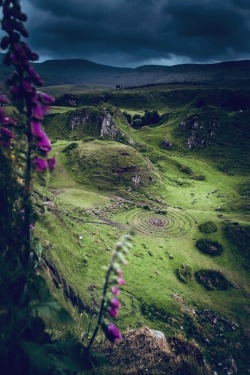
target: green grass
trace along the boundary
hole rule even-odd
[[[129,265],[124,270],[124,276],[127,282],[121,294],[122,307],[118,322],[122,330],[146,326],[161,330],[167,334],[186,334],[179,328],[183,323],[183,308],[209,309],[239,323],[244,330],[248,327],[246,307],[250,293],[249,282],[249,270],[246,266],[247,245],[249,218],[248,204],[249,176],[247,133],[248,129],[247,113],[227,112],[222,106],[223,96],[229,89],[218,90],[213,94],[212,90],[199,87],[155,88],[111,92],[108,101],[133,114],[148,109],[170,112],[168,119],[157,127],[144,127],[139,130],[129,128],[116,109],[116,125],[127,137],[125,143],[104,139],[88,140],[84,135],[83,140],[79,134],[70,135],[66,120],[71,112],[64,112],[65,108],[54,114],[50,127],[48,119],[47,127],[55,139],[61,137],[54,145],[53,149],[58,165],[51,177],[48,188],[54,193],[50,196],[58,209],[45,214],[37,230],[44,242],[48,240],[50,245],[46,253],[72,288],[79,294],[88,308],[94,308],[99,300],[104,273],[102,266],[108,264],[114,244],[131,224],[138,228],[133,249],[128,257]],[[186,284],[176,278],[176,271],[184,265],[191,268],[193,274],[201,269],[219,271],[239,288],[209,292],[192,277]],[[190,130],[180,128],[180,123],[194,113],[198,113],[204,125],[202,133],[209,141],[206,148],[190,150],[186,147]],[[194,244],[204,236],[199,226],[210,222],[217,231],[206,228],[206,238],[223,246],[223,253],[217,257],[212,257],[199,251]],[[220,124],[217,136],[211,140],[207,135],[208,119],[216,115]],[[208,104],[205,109],[194,108],[194,102],[201,94],[206,95]],[[162,150],[161,143],[166,138],[174,144],[171,150]],[[91,102],[92,93],[79,94],[79,100]],[[137,187],[131,178],[141,176],[141,181]],[[169,324],[170,318],[177,319],[177,324]],[[104,108],[91,108],[91,112],[100,111]],[[243,242],[244,254],[239,250]],[[134,141],[128,145],[128,138]]]
[[[74,109],[74,107],[70,107],[56,106],[52,106],[51,108],[50,106],[49,113],[50,114],[58,114],[67,112]]]
[[[110,198],[107,197],[102,195],[91,192],[85,190],[72,188],[71,189],[67,188],[69,189],[63,189],[61,193],[59,193],[58,199],[58,203],[60,206],[60,201],[66,204],[70,204],[77,207],[84,208],[92,208],[106,205],[110,202]]]

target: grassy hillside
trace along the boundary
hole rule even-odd
[[[249,120],[248,89],[229,88],[213,89],[208,87],[161,86],[131,90],[91,93],[85,92],[70,94],[78,108],[66,110],[69,97],[61,96],[54,111],[46,120],[46,129],[56,142],[53,149],[58,161],[57,169],[52,175],[47,190],[43,187],[37,192],[39,199],[44,201],[45,211],[37,230],[43,240],[47,262],[47,276],[55,294],[72,310],[71,302],[75,306],[73,313],[78,323],[73,334],[78,335],[86,329],[88,318],[80,318],[79,311],[91,316],[97,309],[104,273],[102,266],[108,263],[114,243],[129,226],[136,226],[137,233],[124,276],[127,282],[121,294],[122,309],[117,324],[125,331],[129,328],[137,329],[145,326],[163,331],[171,343],[171,337],[190,340],[201,350],[212,370],[221,375],[230,371],[244,375],[247,373],[247,364],[249,329],[249,235]],[[132,115],[143,114],[146,109],[159,111],[161,118],[158,124],[150,125],[136,129],[128,125],[121,113],[125,110]],[[118,141],[110,136],[100,137],[97,118],[106,112],[109,105],[117,129],[126,136]],[[90,121],[72,129],[70,117],[80,111]],[[238,97],[238,102],[230,99]]]

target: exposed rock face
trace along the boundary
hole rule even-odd
[[[118,130],[115,126],[113,118],[111,114],[109,113],[105,113],[102,121],[101,128],[101,134],[100,132],[101,137],[107,137],[114,138],[117,136],[118,132]]]
[[[198,147],[205,147],[207,144],[208,137],[212,137],[214,138],[217,134],[218,130],[220,127],[218,120],[214,118],[206,120],[201,120],[198,114],[184,120],[180,123],[180,128],[191,131],[191,134],[188,139],[187,144],[188,148],[191,149]]]
[[[188,148],[191,149],[197,147],[204,147],[206,146],[206,142],[198,133],[194,132],[193,131],[191,137],[189,137],[187,144],[188,144]]]
[[[202,129],[203,127],[202,123],[201,122],[198,117],[199,116],[193,116],[181,122],[180,127],[185,129],[194,130]]]
[[[87,109],[80,109],[73,112],[72,113],[70,117],[70,126],[72,131],[77,130],[81,131],[84,133],[89,133],[92,135],[100,135],[100,131],[102,122],[102,118],[101,114],[92,113]]]
[[[86,135],[95,136],[106,137],[114,139],[120,136],[122,136],[121,132],[117,129],[115,125],[114,118],[111,114],[107,112],[103,113],[95,111],[94,112],[86,108],[80,109],[73,112],[70,117],[70,127],[72,131],[80,132],[83,136]]]

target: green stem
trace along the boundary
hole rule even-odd
[[[104,310],[106,296],[109,283],[109,281],[110,275],[113,269],[113,265],[117,257],[117,250],[115,250],[113,254],[112,258],[106,273],[105,279],[102,296],[101,302],[99,310],[98,318],[96,326],[91,338],[87,347],[87,350],[90,350],[91,347],[99,330],[101,323]]]
[[[32,150],[31,141],[31,137],[28,129],[27,139],[27,143],[28,143],[27,147],[26,158],[25,177],[24,186],[24,197],[23,195],[24,203],[24,252],[23,256],[24,264],[25,269],[28,271],[29,260],[31,248],[31,236],[30,229],[31,219],[30,221],[31,213],[31,154]]]

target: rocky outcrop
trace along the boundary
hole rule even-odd
[[[199,147],[203,148],[207,145],[208,139],[216,137],[218,130],[220,127],[219,121],[215,118],[211,118],[207,120],[201,119],[199,115],[195,115],[183,120],[180,124],[180,128],[184,130],[189,131],[191,134],[188,139],[187,144],[188,148],[191,149]]]
[[[120,138],[124,136],[122,132],[115,126],[114,116],[108,112],[104,112],[93,110],[90,108],[83,108],[85,109],[80,109],[72,112],[70,116],[69,124],[72,132],[84,136],[104,137],[107,138],[116,139]]]
[[[96,136],[100,135],[100,133],[102,122],[102,114],[87,108],[83,108],[85,109],[81,109],[71,112],[69,123],[71,130],[80,133],[82,133],[82,135],[89,135]]]
[[[118,130],[115,126],[113,116],[109,113],[105,113],[102,121],[101,128],[100,136],[103,137],[116,138],[116,135],[117,137],[119,131]]]
[[[192,134],[189,138],[187,142],[187,144],[189,149],[192,149],[196,147],[204,147],[206,146],[206,142],[198,133],[194,132],[192,132]]]
[[[203,127],[203,125],[201,121],[200,121],[198,116],[193,116],[187,119],[182,121],[180,125],[181,128],[191,130],[195,130],[202,129]]]

